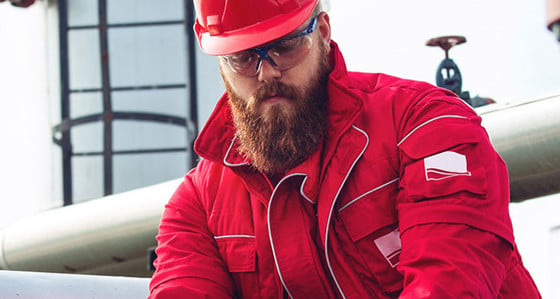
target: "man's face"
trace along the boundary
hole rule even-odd
[[[256,76],[245,76],[235,73],[222,60],[219,65],[229,98],[237,133],[240,152],[251,160],[254,167],[265,173],[275,175],[281,174],[299,164],[316,149],[326,133],[326,107],[327,103],[326,84],[330,70],[327,44],[324,38],[324,28],[319,27],[312,33],[312,48],[300,62],[291,68],[281,71],[272,66],[268,61],[264,61]],[[328,25],[328,18],[320,15],[317,26]]]

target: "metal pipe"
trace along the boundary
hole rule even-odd
[[[90,299],[94,298],[105,299],[146,298],[149,293],[148,289],[149,279],[145,278],[117,277],[112,277],[89,275],[76,275],[53,273],[25,272],[16,271],[0,271],[0,298],[23,298],[46,299],[54,298],[61,299]]]
[[[64,273],[83,273],[142,276],[147,277],[152,275],[147,268],[147,249],[157,244],[155,238],[159,221],[165,204],[182,180],[178,179],[172,181],[61,208],[49,210],[15,223],[3,230],[0,234],[1,247],[0,256],[0,269],[9,270],[42,271]]]
[[[182,179],[177,179],[166,183],[105,197],[100,199],[51,210],[17,222],[0,232],[0,268],[12,270],[142,276],[147,277],[151,275],[147,268],[147,249],[156,245],[155,235],[164,206]],[[509,167],[511,186],[511,200],[517,201],[560,192],[560,95],[524,103],[501,105],[495,104],[476,109],[483,118],[483,124],[486,128],[494,145]]]
[[[486,128],[495,147],[507,164],[510,178],[510,200],[515,202],[560,192],[560,94],[527,102],[502,105],[496,104],[478,108],[477,112],[483,117],[483,124]]]

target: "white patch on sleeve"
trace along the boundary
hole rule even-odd
[[[466,156],[455,152],[450,151],[446,151],[431,156],[424,159],[425,174],[428,181],[433,180],[441,180],[446,179],[451,177],[462,176],[470,176],[471,174],[467,169],[467,163]]]
[[[397,266],[400,262],[401,244],[400,234],[398,228],[389,233],[378,238],[374,240],[375,244],[391,266],[393,268]]]

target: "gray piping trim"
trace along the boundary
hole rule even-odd
[[[416,127],[412,130],[399,142],[398,142],[397,146],[399,146],[409,137],[417,130],[422,127],[434,121],[444,118],[456,118],[467,119],[467,117],[459,115],[443,115],[431,119],[423,123]]]
[[[300,175],[307,176],[302,173],[293,173],[281,179],[276,186],[273,191],[270,199],[267,211],[267,218],[269,237],[272,251],[277,272],[280,280],[290,299],[294,298],[287,287],[281,273],[277,259],[274,243],[272,237],[270,215],[272,205],[272,201],[279,187],[283,182],[289,178],[296,176],[302,176]]]
[[[326,260],[329,270],[338,290],[342,297],[344,299],[346,298],[337,280],[329,260],[328,251],[328,241],[329,231],[331,219],[335,205],[337,199],[350,174],[352,170],[355,166],[357,162],[362,156],[369,144],[369,137],[366,132],[360,129],[353,125],[352,128],[364,134],[367,139],[366,144],[357,158],[356,158],[339,188],[330,208],[329,215],[327,221],[327,225],[325,239],[324,247]]]
[[[237,138],[237,136],[234,136],[230,145],[225,155],[224,156],[223,161],[226,166],[233,167],[246,165],[250,164],[246,162],[238,164],[233,164],[226,161],[226,159],[229,155],[229,154],[232,149],[235,142]]]
[[[223,235],[221,236],[214,236],[214,239],[218,240],[218,239],[235,238],[255,238],[255,236],[253,235]]]
[[[308,176],[307,175],[301,185],[300,189],[300,193],[305,200],[306,200],[313,205],[317,204],[307,196],[304,192],[303,188],[308,178]]]
[[[379,186],[361,195],[349,202],[338,210],[338,212],[340,212],[360,199],[366,196],[367,195],[372,193],[387,186],[392,184],[398,181],[399,179],[400,178],[396,178]]]

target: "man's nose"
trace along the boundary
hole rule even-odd
[[[271,82],[280,78],[281,76],[281,71],[272,64],[272,62],[264,58],[261,62],[260,68],[258,72],[258,80],[262,82]]]

